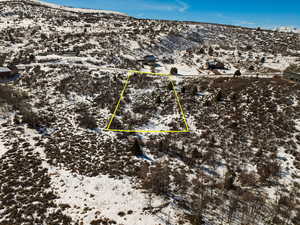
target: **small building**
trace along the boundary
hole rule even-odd
[[[0,83],[5,83],[17,80],[20,76],[19,72],[17,67],[13,65],[10,65],[6,67],[0,67]]]
[[[283,76],[287,79],[297,82],[299,82],[300,84],[300,73],[289,72],[285,71],[283,74]]]
[[[12,71],[8,68],[4,67],[0,67],[0,79],[6,79],[10,77],[12,75]]]

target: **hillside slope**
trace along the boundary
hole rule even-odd
[[[23,224],[80,224],[102,225],[106,224],[141,225],[176,224],[234,225],[251,224],[259,225],[280,224],[298,225],[300,216],[300,85],[282,78],[278,74],[291,64],[299,64],[300,50],[300,35],[214,24],[170,21],[143,20],[113,13],[96,13],[42,5],[31,1],[0,1],[0,61],[3,65],[14,64],[20,69],[20,78],[12,82],[0,83],[0,225]],[[110,128],[125,130],[185,130],[182,114],[175,95],[178,94],[190,131],[183,133],[133,133],[105,131],[125,84],[128,85]],[[133,73],[127,83],[129,69],[168,74],[173,67],[178,68],[178,75],[169,77]],[[157,63],[148,65],[142,59],[147,55],[155,55]],[[242,76],[232,77],[236,70],[240,70]],[[219,68],[208,68],[216,62]]]

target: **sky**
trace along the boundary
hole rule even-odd
[[[300,28],[300,0],[224,0],[141,0],[43,0],[45,1],[62,5],[84,8],[100,9],[118,11],[139,18],[162,19],[175,20],[207,22],[236,25],[251,27],[275,28],[281,26],[291,26]]]

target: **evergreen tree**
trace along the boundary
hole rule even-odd
[[[214,52],[214,49],[211,47],[209,47],[209,51],[208,52],[209,56],[213,56]]]
[[[203,105],[203,106],[208,107],[209,107],[213,104],[208,100],[206,100]]]
[[[159,95],[156,99],[156,104],[161,104],[162,102],[160,97]]]
[[[181,93],[184,94],[185,92],[186,91],[184,85],[181,90]]]
[[[233,185],[235,181],[236,177],[236,175],[234,171],[230,170],[226,172],[225,177],[225,183],[224,185],[225,189],[230,190],[232,190],[234,187],[234,185]]]
[[[205,54],[205,52],[204,48],[201,48],[199,52],[201,54]]]
[[[193,97],[194,96],[197,95],[198,91],[198,90],[197,86],[194,86],[192,92]]]
[[[254,71],[255,69],[253,65],[252,65],[247,69],[250,71]]]
[[[168,150],[168,145],[166,141],[167,140],[161,140],[158,145],[158,151],[160,152],[164,152]]]
[[[170,74],[173,75],[177,75],[178,73],[178,69],[176,67],[172,67],[170,71]]]
[[[240,70],[236,70],[234,74],[234,77],[241,76],[242,75]]]
[[[35,57],[32,53],[29,57],[30,62],[34,62],[35,61]]]
[[[173,86],[172,82],[169,82],[168,86],[168,90],[172,91],[173,90]]]
[[[139,156],[143,155],[143,152],[137,139],[136,138],[134,144],[131,149],[131,150],[135,156]]]
[[[223,92],[220,90],[215,98],[217,102],[218,102],[222,101],[224,96],[223,97]]]

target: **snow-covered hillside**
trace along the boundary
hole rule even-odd
[[[25,1],[32,4],[37,4],[42,6],[46,6],[51,8],[58,9],[71,12],[83,13],[96,14],[115,14],[125,16],[127,16],[127,14],[114,11],[104,10],[88,9],[80,8],[76,8],[65,6],[58,5],[53,3],[49,3],[44,1],[38,0],[0,0],[0,2],[7,2],[11,1],[12,2]]]
[[[296,33],[300,33],[300,29],[293,27],[290,26],[286,27],[282,26],[283,27],[279,27],[275,29],[276,31],[283,32],[289,32]]]
[[[147,20],[137,19],[117,13],[98,13],[22,0],[4,1],[0,0],[0,66],[19,67],[20,77],[12,76],[9,83],[0,76],[0,225],[42,224],[49,225],[160,225],[170,224],[189,225],[265,225],[300,224],[299,192],[300,178],[300,85],[281,76],[287,66],[300,63],[300,34],[203,23]],[[111,129],[157,131],[153,133],[134,132],[130,133],[107,131],[108,124]],[[172,70],[173,76],[151,75],[149,72],[169,74]],[[134,72],[127,74],[132,70],[146,71],[141,74]],[[190,132],[157,132],[162,130]]]

